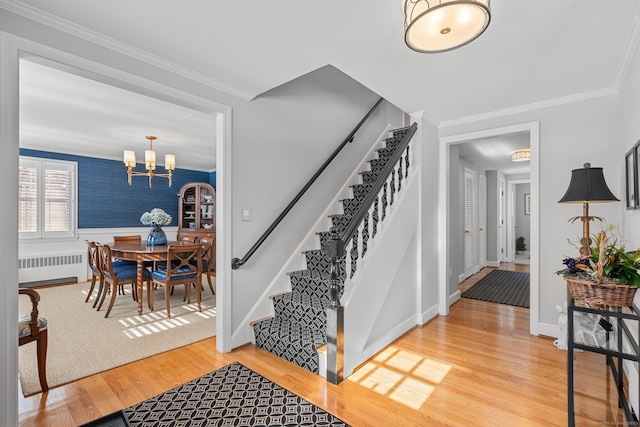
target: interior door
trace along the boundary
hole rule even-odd
[[[475,231],[477,227],[475,225],[476,217],[476,176],[475,172],[469,169],[465,168],[464,195],[464,274],[465,278],[470,276],[476,272],[477,247],[475,238],[476,234]]]
[[[481,268],[487,265],[486,255],[487,251],[487,238],[486,234],[487,214],[487,180],[485,175],[479,175],[478,213],[478,223],[479,259],[479,267]]]

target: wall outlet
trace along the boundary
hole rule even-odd
[[[449,276],[452,276],[453,274],[453,268],[454,267],[450,266],[449,271]]]

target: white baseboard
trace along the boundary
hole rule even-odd
[[[449,296],[449,305],[451,305],[458,301],[461,297],[461,292],[458,290]]]
[[[556,338],[560,337],[559,336],[559,329],[558,325],[539,323],[538,326],[538,334],[544,336]]]
[[[500,262],[492,261],[487,261],[486,266],[489,267],[493,267],[497,268],[500,267]]]
[[[420,317],[418,320],[418,324],[423,325],[432,319],[438,316],[439,314],[438,305],[436,304],[422,313],[419,317]]]

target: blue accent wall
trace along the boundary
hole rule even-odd
[[[173,171],[172,187],[168,188],[168,179],[158,177],[153,180],[153,187],[149,188],[147,177],[133,177],[131,187],[127,181],[126,169],[122,161],[100,159],[96,158],[25,149],[20,149],[20,155],[78,162],[78,228],[106,228],[141,227],[140,218],[142,214],[156,207],[163,209],[173,218],[170,226],[177,226],[178,206],[178,192],[183,185],[190,182],[205,182],[215,187],[216,173],[212,173],[183,169],[177,169]],[[161,165],[159,173],[165,172]]]

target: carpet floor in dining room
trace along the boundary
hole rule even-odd
[[[84,302],[90,286],[89,282],[36,289],[42,298],[39,304],[40,315],[48,320],[48,331],[47,377],[50,388],[138,360],[215,336],[216,324],[216,299],[206,284],[202,294],[202,312],[198,311],[195,301],[195,290],[191,290],[191,303],[183,302],[184,286],[176,287],[170,301],[172,318],[167,318],[163,287],[155,290],[155,308],[152,313],[147,307],[145,290],[142,316],[137,314],[137,303],[132,299],[130,286],[126,287],[126,294],[117,296],[112,310],[108,318],[104,317],[108,302],[106,300],[100,312],[93,308],[93,296],[88,302]],[[41,391],[37,374],[35,343],[19,346],[19,373],[22,391],[26,396]],[[20,297],[19,312],[30,312],[30,303],[27,297]]]

